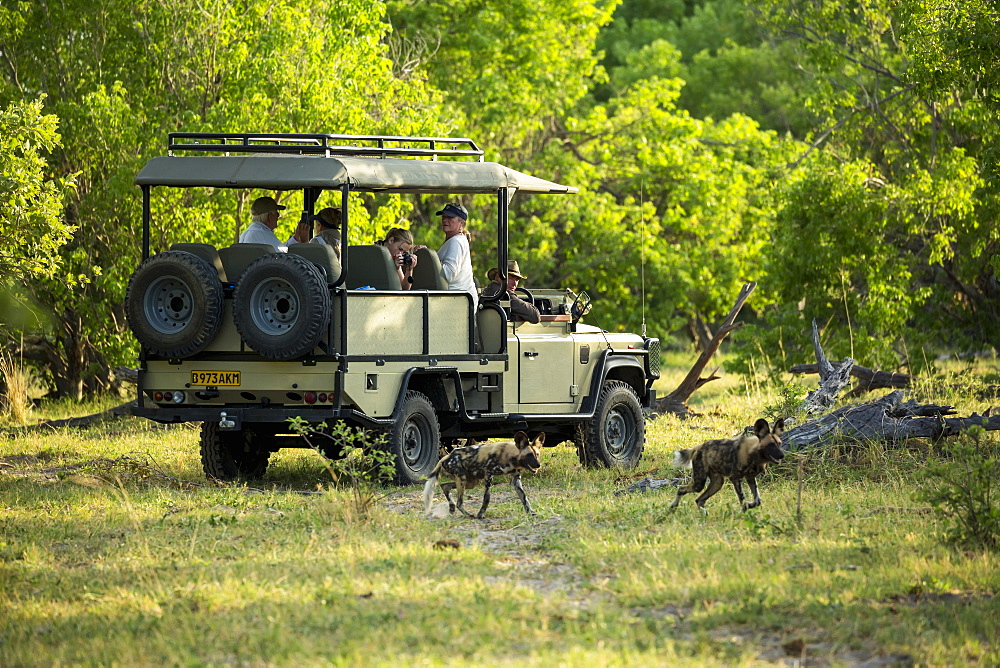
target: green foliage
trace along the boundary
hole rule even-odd
[[[350,492],[350,516],[363,520],[368,518],[373,506],[384,498],[378,486],[392,481],[394,474],[394,455],[381,447],[387,439],[385,434],[377,434],[349,426],[343,422],[336,422],[331,425],[324,423],[313,425],[298,417],[288,419],[290,430],[302,437],[310,447],[322,457],[324,465],[335,485],[347,488]],[[337,452],[337,458],[329,459],[325,453]]]
[[[587,92],[592,77],[599,79],[604,75],[598,69],[599,54],[594,47],[599,29],[608,22],[617,2],[597,2],[593,0],[459,0],[420,2],[389,0],[386,10],[393,29],[390,41],[397,68],[421,71],[442,95],[442,112],[447,128],[464,132],[481,142],[491,156],[501,156],[506,161],[527,160],[537,147],[537,139],[553,120],[567,114]]]
[[[0,201],[0,249],[0,276],[17,281],[53,276],[60,263],[59,248],[71,238],[76,228],[66,224],[62,218],[62,203],[67,191],[73,186],[73,175],[54,179],[43,155],[55,151],[60,141],[56,116],[42,113],[43,94],[38,100],[13,102],[0,111]]]
[[[801,410],[801,405],[808,393],[808,389],[797,383],[789,382],[787,383],[777,383],[773,389],[777,392],[777,400],[773,403],[767,404],[762,410],[761,416],[771,422],[777,419],[798,416]]]
[[[927,472],[929,480],[915,495],[918,500],[929,503],[938,517],[946,526],[943,536],[946,542],[959,548],[983,549],[996,551],[1000,546],[1000,504],[998,500],[998,481],[1000,477],[1000,460],[996,444],[983,440],[984,430],[976,426],[969,428],[957,443],[948,447],[949,458],[929,464]]]
[[[965,97],[983,99],[994,108],[1000,103],[1000,42],[995,28],[1000,22],[1000,9],[988,0],[942,0],[932,3],[911,1],[902,3],[901,37],[912,45],[909,51],[911,63],[906,79],[923,88],[940,91],[957,90]]]

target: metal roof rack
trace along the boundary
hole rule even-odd
[[[436,160],[440,157],[451,158],[475,157],[482,163],[484,153],[471,139],[463,138],[328,134],[299,134],[171,132],[168,137],[168,156],[175,151],[210,153],[275,153],[305,155],[344,156],[356,156],[380,158],[395,157],[412,157]]]

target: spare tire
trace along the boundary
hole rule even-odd
[[[318,267],[302,257],[283,253],[272,253],[259,258],[250,264],[239,278],[234,295],[233,309],[235,325],[246,344],[261,356],[281,360],[295,359],[312,352],[327,330],[332,309],[329,290],[326,281]]]
[[[166,251],[146,259],[130,278],[126,296],[126,311],[128,323],[136,338],[149,352],[163,357],[182,358],[190,356],[204,349],[214,338],[221,324],[224,306],[224,291],[216,269],[204,260],[190,253],[181,251]]]

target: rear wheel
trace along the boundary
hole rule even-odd
[[[396,483],[405,485],[417,483],[428,477],[439,459],[440,447],[440,427],[434,408],[427,396],[417,391],[409,391],[405,396],[399,420],[389,430],[389,438],[387,447],[394,457]]]
[[[578,455],[582,465],[593,468],[634,468],[640,462],[645,442],[645,424],[640,402],[633,388],[622,381],[606,381],[603,386],[592,421],[584,426],[577,440]]]
[[[267,468],[270,451],[262,445],[263,438],[251,429],[246,429],[239,431],[221,431],[217,422],[203,422],[200,439],[203,470],[208,478],[226,481],[241,479],[254,479],[262,477]]]

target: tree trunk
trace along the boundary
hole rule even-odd
[[[662,413],[671,413],[685,416],[694,414],[685,403],[694,392],[706,383],[719,378],[715,374],[718,368],[707,378],[701,378],[700,375],[725,338],[732,331],[742,327],[743,323],[735,323],[735,319],[746,301],[757,285],[754,281],[743,286],[733,307],[724,321],[686,376],[675,390],[656,402],[656,411]]]
[[[834,404],[840,392],[849,382],[850,372],[854,365],[854,359],[848,358],[834,366],[829,362],[821,346],[817,324],[814,318],[812,322],[812,338],[815,355],[817,359],[817,367],[821,380],[819,388],[809,394],[801,406],[802,410],[808,414],[817,414],[823,412]]]
[[[859,396],[864,393],[877,389],[889,388],[898,389],[905,389],[914,383],[919,378],[907,374],[881,371],[874,370],[855,364],[851,367],[850,375],[858,379],[858,382],[847,396]],[[790,367],[789,371],[793,374],[813,374],[819,372],[818,364],[801,364]]]

